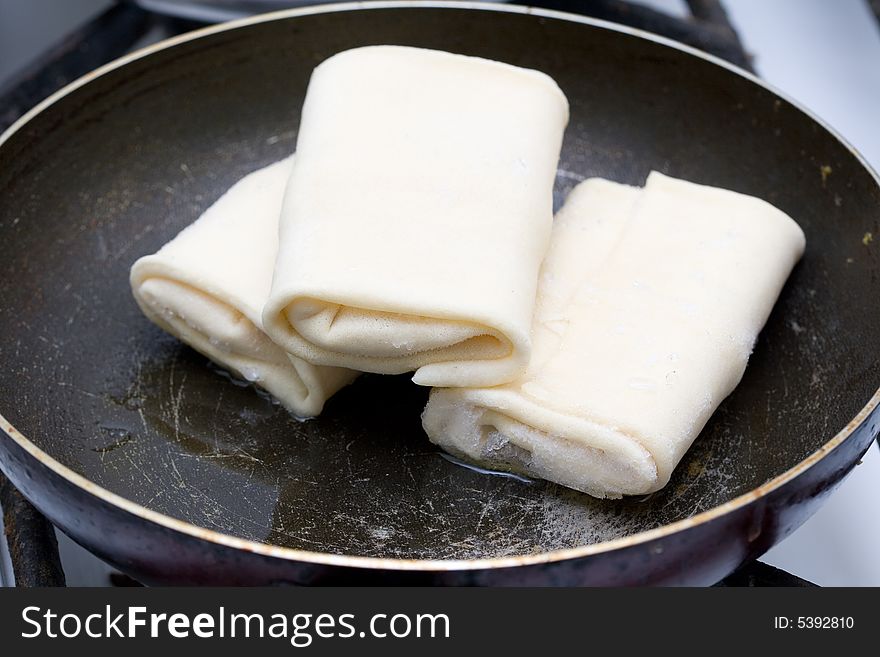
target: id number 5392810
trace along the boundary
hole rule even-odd
[[[854,618],[850,616],[800,616],[796,617],[776,616],[774,619],[774,629],[852,629],[854,626]]]

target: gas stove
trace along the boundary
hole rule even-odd
[[[772,4],[751,0],[646,0],[638,3],[615,0],[533,0],[527,4],[592,16],[664,35],[713,54],[756,73],[817,112],[859,147],[875,168],[880,168],[880,135],[873,127],[880,110],[880,68],[869,64],[880,60],[880,26],[866,1],[850,0],[831,5],[818,0],[778,0]],[[89,71],[136,48],[212,23],[275,9],[312,3],[307,0],[150,0],[112,3],[105,0],[92,0],[101,12],[57,43],[5,83],[0,79],[0,131],[50,93]],[[764,556],[763,562],[752,562],[718,584],[724,586],[806,586],[812,581],[824,585],[880,585],[880,520],[865,511],[865,503],[880,499],[880,454],[871,449],[861,464],[824,508],[797,532]],[[0,544],[0,585],[138,585],[60,534],[0,475],[0,504],[4,511],[5,545]]]

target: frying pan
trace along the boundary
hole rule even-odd
[[[0,141],[0,410],[0,467],[27,498],[73,539],[143,583],[304,584],[351,582],[473,584],[700,584],[713,583],[789,534],[815,510],[853,467],[879,431],[880,346],[873,335],[880,322],[880,260],[868,233],[878,234],[880,184],[859,155],[821,122],[750,75],[698,52],[638,31],[567,14],[496,5],[369,3],[295,10],[215,27],[159,44],[98,70],[48,99],[9,130]],[[763,197],[799,220],[809,244],[761,335],[741,385],[721,406],[663,490],[646,498],[602,501],[552,485],[478,473],[441,457],[422,434],[419,417],[428,392],[403,377],[364,376],[331,400],[321,418],[301,424],[250,388],[241,387],[142,317],[131,298],[126,275],[135,258],[154,251],[194,219],[239,177],[292,152],[308,75],[317,63],[343,49],[380,43],[407,44],[487,57],[544,71],[555,78],[572,102],[557,182],[557,204],[578,180],[592,175],[640,185],[650,169]]]

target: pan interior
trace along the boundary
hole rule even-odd
[[[874,181],[848,150],[797,109],[743,78],[685,53],[605,29],[523,14],[454,9],[400,8],[320,14],[258,24],[208,36],[155,53],[94,80],[38,115],[0,148],[0,366],[0,411],[39,448],[101,486],[148,508],[206,528],[266,543],[337,554],[442,559],[525,554],[604,541],[673,522],[725,502],[795,465],[845,425],[876,389],[878,305],[863,300],[877,293],[877,247],[864,236],[877,230],[880,202]],[[240,176],[293,151],[299,112],[311,67],[335,52],[370,43],[410,44],[484,56],[545,71],[557,79],[572,105],[558,180],[557,204],[577,181],[596,175],[639,185],[651,169],[764,197],[795,217],[807,233],[808,247],[761,336],[743,382],[717,412],[664,490],[643,500],[601,501],[549,484],[481,474],[446,460],[429,444],[419,424],[427,392],[402,377],[364,376],[329,402],[323,417],[302,424],[253,390],[229,380],[195,353],[150,324],[138,311],[128,288],[128,269],[137,257],[154,251],[195,218]]]

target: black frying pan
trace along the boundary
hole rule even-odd
[[[63,90],[15,125],[0,142],[0,424],[0,466],[31,501],[75,540],[143,582],[224,583],[379,581],[495,584],[712,583],[761,553],[802,523],[849,471],[877,434],[880,349],[873,333],[880,324],[878,247],[863,237],[878,232],[880,185],[862,159],[825,126],[750,76],[701,54],[635,31],[557,13],[494,6],[418,7],[395,4],[304,9],[202,31],[124,59]],[[599,176],[641,185],[650,169],[763,197],[799,220],[809,244],[761,336],[742,383],[712,419],[665,489],[645,499],[600,501],[556,486],[476,473],[445,460],[425,439],[418,419],[428,392],[402,377],[365,376],[331,400],[321,418],[302,425],[255,392],[225,379],[200,356],[157,329],[138,312],[129,292],[127,272],[135,258],[155,250],[196,217],[239,177],[293,151],[300,107],[312,67],[338,50],[378,43],[408,44],[488,57],[545,71],[557,80],[570,99],[572,112],[560,165],[557,201],[582,177]]]

